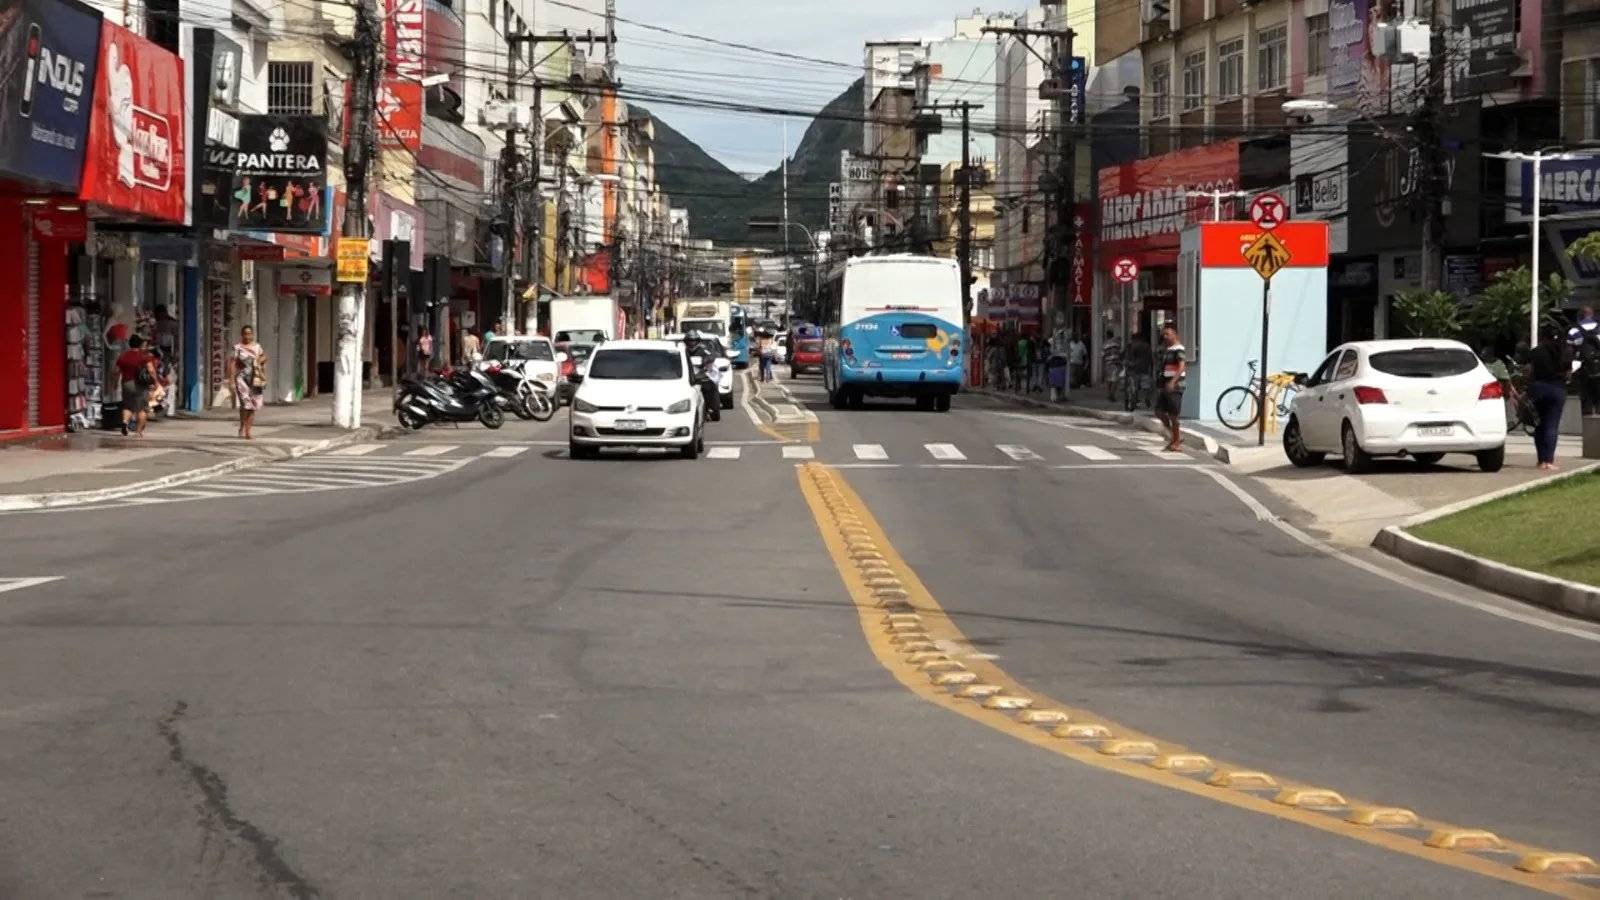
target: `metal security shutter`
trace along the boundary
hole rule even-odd
[[[40,260],[39,245],[30,234],[26,239],[26,264],[27,268],[26,309],[27,372],[26,427],[31,430],[39,427],[40,352]]]

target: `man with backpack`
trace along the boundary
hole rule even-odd
[[[128,349],[116,358],[115,365],[121,380],[121,432],[125,437],[130,431],[130,425],[135,426],[135,434],[142,437],[147,423],[150,397],[158,382],[155,357],[144,349],[144,339],[137,335],[128,338]]]
[[[1583,416],[1600,414],[1600,324],[1595,321],[1593,306],[1586,305],[1581,308],[1578,322],[1567,331],[1567,342],[1574,350],[1574,372],[1578,379],[1581,410]]]

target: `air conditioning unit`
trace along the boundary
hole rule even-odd
[[[1141,0],[1141,40],[1156,40],[1170,36],[1173,31],[1171,9],[1171,0]]]

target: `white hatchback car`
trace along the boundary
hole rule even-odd
[[[1447,453],[1473,453],[1482,471],[1498,471],[1504,463],[1507,418],[1501,386],[1469,346],[1456,341],[1415,339],[1353,342],[1334,349],[1311,376],[1296,379],[1301,388],[1292,400],[1290,417],[1283,431],[1283,446],[1288,459],[1298,467],[1318,466],[1329,453],[1342,455],[1347,471],[1357,473],[1369,469],[1374,456],[1408,456],[1424,464],[1434,464]]]
[[[705,405],[702,392],[681,345],[661,340],[616,340],[599,345],[588,360],[585,373],[568,377],[578,381],[571,403],[569,449],[572,460],[590,458],[606,447],[659,447],[677,450],[684,458],[696,459],[704,449]]]

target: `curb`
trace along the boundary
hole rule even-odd
[[[765,398],[760,383],[752,372],[746,370],[746,377],[753,403],[761,408],[771,420],[772,426],[801,425],[809,425],[816,421],[814,415],[801,413],[798,404],[794,404],[799,417],[781,415],[773,403]],[[789,402],[794,399],[780,386],[776,388]]]
[[[401,432],[397,426],[364,426],[338,436],[292,447],[282,456],[253,456],[241,457],[218,464],[176,473],[145,481],[94,490],[70,492],[56,492],[26,495],[0,495],[0,513],[69,507],[114,500],[206,479],[214,476],[253,468],[300,457],[372,439],[385,439]]]
[[[1086,417],[1140,428],[1148,432],[1165,435],[1165,430],[1157,419],[1128,412],[1120,412],[1076,405],[1070,402],[1058,403],[1013,395],[982,388],[966,388],[969,392],[1034,408],[1055,410]],[[1188,428],[1181,428],[1183,435],[1188,439],[1199,442],[1204,448],[1205,454],[1227,465],[1235,462],[1230,451],[1234,449],[1222,444],[1210,435]]]
[[[1481,558],[1410,535],[1397,526],[1387,526],[1373,539],[1373,547],[1395,558],[1435,574],[1535,605],[1600,623],[1600,589],[1566,580],[1538,574]]]
[[[1588,620],[1600,622],[1600,588],[1525,570],[1490,560],[1416,537],[1405,530],[1446,516],[1577,476],[1600,471],[1600,463],[1592,463],[1576,469],[1496,491],[1414,516],[1399,525],[1386,526],[1373,538],[1372,546],[1385,554],[1437,575],[1552,610]]]

